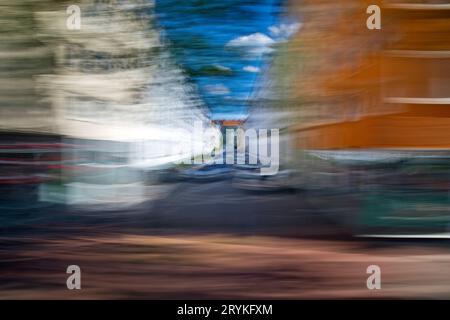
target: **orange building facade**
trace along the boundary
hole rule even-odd
[[[354,0],[309,0],[305,1],[293,1],[293,8],[302,16],[303,26],[288,48],[301,65],[292,84],[291,98],[297,101],[298,122],[293,128],[296,146],[301,149],[413,149],[450,149],[450,5],[433,2],[402,3],[390,1],[381,2]],[[369,30],[366,26],[367,15],[366,8],[371,4],[378,4],[381,9],[381,30]]]

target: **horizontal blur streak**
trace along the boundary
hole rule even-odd
[[[16,249],[0,253],[3,268],[10,268],[0,273],[0,299],[26,299],[38,297],[42,299],[62,299],[187,298],[281,299],[314,298],[447,298],[450,292],[450,280],[448,276],[450,257],[446,250],[409,246],[371,248],[359,243],[283,239],[266,237],[242,237],[238,239],[222,235],[200,236],[142,236],[125,234],[96,237],[84,237],[62,240],[48,240],[37,238],[11,241],[11,247]],[[65,269],[69,261],[82,267],[82,291],[68,291],[63,287],[66,279]],[[371,264],[378,264],[382,269],[382,290],[369,291],[366,287],[366,267]]]

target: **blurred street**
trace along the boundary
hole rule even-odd
[[[226,233],[248,235],[269,235],[299,237],[347,237],[351,232],[338,224],[339,214],[335,210],[329,213],[320,211],[315,201],[323,200],[323,196],[310,192],[294,191],[267,192],[262,197],[260,192],[243,191],[233,187],[231,179],[207,183],[183,182],[155,186],[164,192],[157,193],[154,186],[150,186],[154,199],[128,209],[119,209],[108,211],[89,211],[56,205],[48,205],[42,208],[35,208],[28,210],[6,210],[2,216],[2,231],[6,233],[14,232],[19,234],[47,232],[58,234],[66,234],[66,230],[79,227],[80,231],[92,229],[96,232],[105,227],[105,232],[124,229],[141,230],[145,233],[149,231],[160,233],[168,232],[217,233]],[[326,209],[325,203],[320,209]]]
[[[271,193],[263,197],[233,189],[230,180],[205,184],[185,183],[171,185],[172,191],[165,197],[131,211],[70,213],[58,207],[47,211],[49,215],[40,215],[40,220],[27,221],[27,217],[23,216],[22,227],[2,228],[0,246],[0,299],[75,299],[122,298],[195,299],[234,298],[238,299],[353,298],[449,298],[450,248],[446,242],[369,240],[348,237],[332,216],[314,209],[309,201],[313,197],[304,193]],[[65,286],[67,265],[78,264],[82,270],[82,291],[68,291]],[[366,286],[366,269],[371,263],[382,267],[382,290],[368,290]]]

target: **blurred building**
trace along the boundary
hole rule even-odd
[[[9,65],[2,64],[2,82],[8,85],[0,87],[7,93],[0,98],[2,104],[0,128],[9,132],[50,133],[62,138],[64,142],[75,146],[62,156],[74,165],[62,168],[60,182],[43,186],[42,199],[77,204],[120,202],[127,203],[140,202],[146,199],[146,183],[149,173],[171,165],[176,162],[208,151],[202,141],[192,141],[190,134],[199,123],[206,129],[212,128],[207,109],[182,71],[173,60],[155,20],[152,1],[131,0],[127,1],[102,1],[86,0],[77,2],[81,13],[81,25],[79,30],[72,30],[67,27],[69,1],[36,1],[21,0],[2,5],[0,16],[7,27],[5,34],[7,41],[2,43],[2,53]]]
[[[402,149],[407,148],[444,149],[450,147],[450,115],[448,107],[450,100],[450,57],[448,53],[450,44],[450,6],[436,1],[407,3],[384,1],[380,3],[382,24],[382,30],[368,30],[365,25],[367,17],[366,9],[373,1],[302,1],[300,6],[304,25],[291,44],[290,52],[299,62],[287,65],[297,65],[296,75],[290,95],[298,101],[296,112],[299,118],[294,128],[298,148],[327,150],[340,149]]]
[[[280,128],[281,160],[289,166],[310,166],[309,155],[313,152],[322,158],[349,161],[390,161],[404,156],[399,150],[445,151],[450,145],[449,127],[450,61],[448,53],[450,44],[450,7],[441,1],[402,3],[398,1],[301,1],[291,0],[287,14],[301,22],[302,27],[289,41],[277,45],[277,50],[270,67],[262,72],[252,108],[246,124],[251,127]],[[366,27],[367,7],[377,3],[381,8],[381,30],[370,30]]]
[[[20,0],[16,1],[0,0],[0,23],[1,27],[0,38],[0,131],[39,132],[51,133],[56,131],[53,124],[54,114],[50,103],[36,87],[36,77],[43,74],[51,74],[54,69],[53,53],[50,48],[40,41],[36,31],[38,26],[34,14],[38,9],[50,4],[50,1],[42,1]]]
[[[269,111],[279,115],[288,114],[283,118],[294,155],[292,165],[300,171],[302,187],[329,190],[329,194],[334,193],[336,197],[318,197],[318,208],[335,212],[343,211],[353,223],[360,223],[359,227],[373,227],[384,233],[401,228],[405,232],[448,230],[450,199],[450,181],[448,161],[450,154],[450,6],[442,1],[372,1],[292,0],[289,11],[301,19],[303,26],[292,40],[281,48],[274,62],[273,73],[278,81],[272,86],[280,99],[267,104]],[[367,7],[375,3],[381,7],[381,30],[370,30],[366,27]],[[351,211],[357,213],[359,218],[350,215]],[[346,219],[344,214],[339,219]]]

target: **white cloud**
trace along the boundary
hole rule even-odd
[[[227,46],[248,46],[252,47],[263,46],[269,46],[275,43],[273,39],[266,35],[261,33],[255,33],[253,34],[239,37],[228,42]]]
[[[232,71],[232,69],[228,67],[220,65],[221,64],[214,64],[214,67],[219,70],[224,71],[228,71],[226,72]]]
[[[260,68],[253,66],[247,66],[243,67],[243,70],[247,72],[256,73],[260,72]]]
[[[300,28],[301,28],[302,24],[297,22],[296,23],[292,23],[288,24],[289,23],[283,23],[279,25],[269,27],[270,34],[275,38],[280,39],[287,39],[297,32]]]

